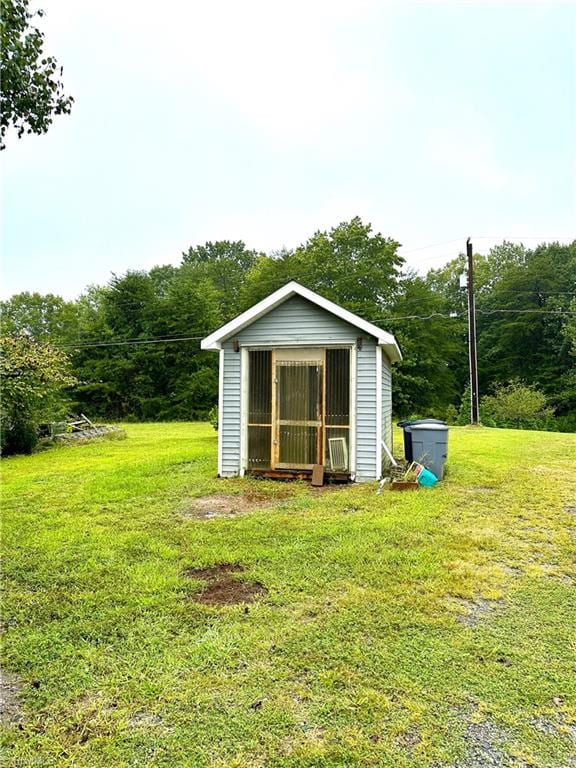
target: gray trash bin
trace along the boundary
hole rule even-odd
[[[411,437],[412,459],[423,465],[436,475],[439,480],[443,479],[445,462],[447,457],[448,447],[448,426],[444,423],[422,420],[410,423],[409,428]]]
[[[404,420],[397,423],[398,426],[403,428],[404,448],[404,453],[406,461],[411,462],[417,458],[413,456],[412,441],[412,425],[431,424],[437,424],[446,426],[446,422],[444,421],[432,418],[425,418],[427,419],[409,420]]]

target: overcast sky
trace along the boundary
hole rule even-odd
[[[2,211],[3,296],[24,290],[76,295],[89,283],[106,283],[111,273],[179,262],[182,250],[209,239],[243,239],[249,247],[266,251],[296,246],[316,232],[358,215],[383,234],[400,240],[408,263],[421,269],[440,265],[457,254],[469,234],[481,253],[504,237],[532,245],[542,239],[573,239],[576,220],[576,6],[574,2],[387,2],[380,0],[177,0],[43,0],[46,47],[63,64],[66,89],[76,100],[71,116],[57,117],[47,136],[12,140],[0,159],[4,181]]]

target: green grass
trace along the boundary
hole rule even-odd
[[[128,439],[61,448],[3,461],[3,667],[22,676],[23,724],[4,729],[7,766],[233,766],[392,766],[396,768],[464,765],[469,722],[490,722],[506,736],[499,750],[518,765],[566,767],[575,751],[576,683],[575,515],[567,508],[576,506],[576,435],[467,428],[452,428],[447,480],[432,491],[375,494],[375,483],[316,495],[304,485],[215,478],[216,437],[210,426],[198,424],[127,425]],[[269,594],[253,604],[213,607],[193,601],[201,583],[184,575],[186,569],[221,562],[242,563],[247,577],[263,583]],[[193,498],[214,493],[251,494],[270,498],[273,509],[258,509],[233,519],[193,520],[180,515]],[[480,595],[495,609],[479,614],[474,627],[462,622]]]

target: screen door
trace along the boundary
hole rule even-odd
[[[274,445],[274,465],[280,468],[311,469],[315,463],[322,463],[320,459],[322,452],[322,363],[317,360],[279,360],[275,366],[275,406],[276,419]]]

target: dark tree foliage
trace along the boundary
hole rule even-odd
[[[74,98],[64,95],[64,87],[60,80],[62,69],[55,58],[44,54],[44,33],[33,24],[34,17],[43,17],[42,9],[32,13],[29,9],[29,0],[0,0],[0,81],[1,85],[0,106],[0,149],[5,149],[5,136],[8,129],[14,127],[19,138],[25,133],[46,134],[54,115],[70,113]]]
[[[364,224],[358,216],[347,222],[343,222],[328,232],[317,232],[304,244],[293,251],[283,251],[273,257],[261,258],[250,272],[242,294],[243,309],[251,305],[288,281],[292,279],[357,313],[368,319],[373,319],[391,304],[398,291],[398,280],[403,260],[397,253],[399,243],[378,233],[373,233],[370,224]]]
[[[381,325],[395,334],[403,353],[403,361],[395,366],[393,381],[393,400],[396,411],[403,415],[434,415],[444,417],[447,405],[456,403],[466,384],[467,371],[466,326],[462,319],[449,317],[454,310],[451,301],[432,289],[425,279],[409,272],[400,283],[401,291],[395,302],[389,317],[382,317]]]
[[[565,245],[554,243],[542,244],[533,249],[506,242],[493,248],[487,256],[476,256],[478,361],[480,394],[489,395],[500,386],[519,380],[541,391],[560,417],[576,412],[576,351],[573,346],[571,332],[574,321],[573,309],[576,292],[576,241]],[[428,275],[427,280],[433,290],[446,298],[450,306],[464,315],[466,307],[466,291],[458,288],[458,276],[465,269],[462,256]]]
[[[453,414],[467,396],[468,370],[466,291],[459,287],[459,276],[466,269],[463,255],[422,277],[404,269],[397,242],[375,232],[356,217],[325,232],[318,232],[297,249],[265,255],[249,249],[241,242],[219,241],[189,248],[179,266],[158,266],[148,271],[131,271],[113,278],[106,287],[91,286],[76,302],[64,302],[60,297],[18,294],[2,305],[5,331],[15,334],[24,332],[67,348],[78,383],[72,392],[77,409],[100,418],[147,420],[205,418],[217,401],[218,355],[200,350],[200,339],[292,278],[397,335],[404,358],[394,369],[394,405],[397,415],[432,415],[442,417]],[[477,292],[480,393],[484,397],[509,390],[515,382],[543,394],[556,416],[548,420],[556,429],[576,427],[576,245],[543,244],[531,250],[505,242],[485,256],[475,255]]]
[[[193,276],[194,281],[209,281],[218,294],[217,300],[220,311],[224,317],[228,319],[238,313],[238,304],[244,278],[262,254],[247,249],[242,241],[219,241],[208,242],[204,245],[189,248],[182,256],[182,274]]]

